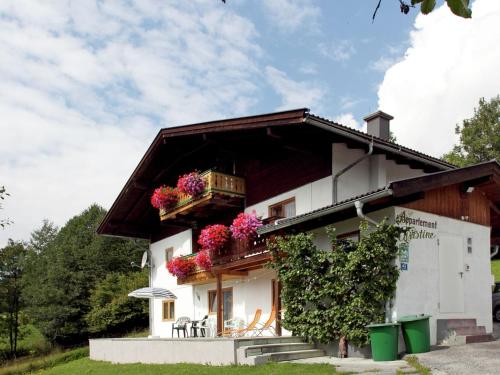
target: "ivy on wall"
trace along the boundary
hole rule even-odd
[[[275,269],[282,284],[281,299],[285,310],[283,326],[296,335],[326,343],[340,340],[340,356],[347,356],[347,340],[360,347],[368,343],[367,324],[385,321],[385,303],[394,297],[399,271],[395,264],[395,259],[398,253],[398,241],[406,229],[389,223],[385,220],[370,230],[366,222],[360,224],[360,241],[341,240],[337,241],[334,228],[328,227],[327,232],[332,244],[332,249],[318,249],[313,242],[313,234],[305,233],[277,237],[267,243],[273,256],[270,267]]]

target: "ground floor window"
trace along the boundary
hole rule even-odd
[[[163,321],[171,321],[175,320],[175,301],[173,300],[166,300],[164,301],[163,302],[163,308],[162,317]]]
[[[222,308],[223,316],[223,320],[227,320],[232,319],[233,315],[233,293],[232,288],[222,288],[222,296],[223,304]],[[217,314],[217,290],[208,290],[208,296],[209,314]]]

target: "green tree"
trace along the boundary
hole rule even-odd
[[[5,198],[6,197],[10,195],[6,190],[4,186],[0,186],[0,200],[2,200],[2,202]],[[12,223],[9,219],[0,219],[0,226],[2,229],[6,226]],[[0,209],[2,209],[2,205],[0,203]]]
[[[360,226],[361,236],[359,243],[348,241],[336,241],[334,230],[330,227],[327,231],[334,246],[334,251],[318,249],[314,244],[313,235],[304,233],[277,238],[267,244],[274,256],[270,266],[275,269],[282,284],[281,299],[286,310],[283,322],[283,326],[297,335],[327,343],[340,339],[340,356],[347,356],[347,340],[357,345],[365,345],[368,341],[366,326],[373,322],[383,322],[385,315],[384,307],[386,302],[393,298],[399,273],[394,261],[398,251],[397,241],[405,230],[384,221],[370,232],[365,222]]]
[[[9,338],[10,356],[13,357],[16,355],[20,324],[19,321],[19,316],[21,309],[21,279],[24,267],[24,263],[26,251],[25,245],[21,242],[15,242],[9,238],[8,244],[4,248],[0,249],[0,313],[6,317],[4,327]]]
[[[97,236],[95,231],[107,211],[97,205],[92,205],[79,215],[72,218],[62,227],[53,240],[48,241],[45,247],[30,265],[25,274],[23,296],[28,306],[28,310],[36,325],[51,342],[70,343],[84,340],[89,331],[85,317],[91,309],[90,295],[96,284],[112,272],[129,273],[131,260],[138,259],[148,246],[145,241],[121,239],[109,237]],[[32,236],[33,241],[38,236]]]
[[[131,291],[148,285],[148,273],[144,271],[127,274],[120,274],[114,273],[108,274],[104,280],[100,281],[90,295],[91,309],[87,315],[86,320],[89,328],[89,332],[94,333],[105,334],[146,327],[148,323],[148,305],[147,300],[127,297]]]
[[[459,166],[465,166],[494,159],[500,161],[500,94],[488,101],[483,98],[479,99],[479,107],[474,109],[474,115],[469,119],[465,119],[460,127],[457,123],[455,131],[460,136],[460,140],[459,144],[454,146],[453,150],[442,156],[446,161]]]
[[[46,219],[44,219],[40,228],[35,230],[31,234],[30,239],[28,245],[28,249],[36,255],[41,254],[55,239],[57,235],[58,231],[57,226],[52,222]]]

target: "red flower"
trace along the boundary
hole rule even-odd
[[[263,225],[261,220],[257,218],[255,212],[250,213],[252,214],[244,213],[240,213],[234,220],[230,228],[232,235],[235,239],[244,240],[251,239],[255,237],[257,233],[257,229]]]
[[[198,252],[195,258],[195,262],[197,266],[206,271],[210,271],[212,266],[212,262],[211,259],[210,254],[207,250],[203,250],[203,251]]]
[[[167,264],[167,268],[170,273],[175,276],[179,278],[184,278],[194,271],[196,265],[194,257],[185,258],[187,257],[173,257]]]
[[[200,176],[198,172],[195,171],[188,174],[183,174],[185,175],[179,177],[177,184],[177,189],[181,192],[195,197],[203,193],[205,189],[205,180]]]
[[[178,194],[178,189],[174,188],[163,185],[155,190],[151,197],[151,202],[152,206],[158,209],[164,208],[170,208],[176,205],[179,199]]]
[[[212,251],[217,251],[221,249],[226,243],[229,239],[230,235],[229,229],[226,225],[216,224],[214,225],[210,225],[204,228],[201,232],[197,242],[202,246],[202,250]]]

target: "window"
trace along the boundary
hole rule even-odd
[[[165,250],[165,258],[167,264],[173,257],[174,248],[172,247],[170,247]]]
[[[223,304],[222,308],[223,316],[223,320],[227,320],[232,319],[233,299],[232,288],[222,288],[223,298]],[[216,290],[209,290],[208,293],[209,310],[209,314],[217,314],[217,295]]]
[[[295,198],[291,198],[273,205],[269,206],[269,217],[276,217],[285,218],[292,217],[296,215],[296,211]]]
[[[337,242],[332,245],[333,249],[335,249],[336,244],[340,243],[346,245],[351,245],[352,243],[352,246],[348,246],[344,248],[348,252],[355,250],[355,243],[359,242],[360,238],[360,232],[358,231],[352,231],[354,232],[349,232],[337,235]]]
[[[359,230],[357,231],[349,232],[341,234],[340,233],[337,237],[337,240],[350,240],[355,242],[359,242],[360,236],[360,232]]]
[[[163,308],[162,317],[163,321],[171,321],[175,320],[175,301],[173,300],[166,300],[164,301],[163,302]]]

